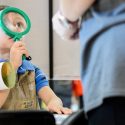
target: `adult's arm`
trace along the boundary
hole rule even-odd
[[[71,21],[75,21],[82,15],[86,12],[95,1],[96,0],[60,0],[60,10],[63,15],[69,20]]]

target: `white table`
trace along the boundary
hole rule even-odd
[[[55,119],[56,121],[56,125],[61,125],[61,123],[70,115],[58,114],[54,114]]]

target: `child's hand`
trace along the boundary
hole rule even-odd
[[[63,106],[61,100],[54,99],[52,100],[48,103],[47,108],[49,111],[58,113],[59,114],[66,114],[67,115],[72,113],[72,110],[68,108],[64,107]]]
[[[19,42],[15,42],[11,48],[10,53],[10,61],[14,66],[16,70],[20,67],[18,66],[21,66],[22,62],[22,55],[25,54],[27,58],[29,55],[24,43],[21,41],[17,41]]]
[[[54,112],[60,114],[71,114],[72,112],[72,110],[68,108],[64,107],[63,106],[62,102],[60,98],[56,96],[52,89],[48,86],[44,86],[46,87],[41,88],[38,93],[39,97],[41,98],[43,102],[45,102],[47,110],[54,113]]]

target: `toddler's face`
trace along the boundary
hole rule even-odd
[[[9,29],[14,32],[23,32],[27,27],[25,19],[18,13],[14,12],[10,12],[8,13],[3,17],[5,18],[3,18],[5,23],[8,28]]]
[[[4,16],[4,20],[7,27],[14,32],[23,32],[26,28],[26,23],[22,16],[19,15],[19,14],[12,12],[9,13]],[[7,35],[6,34],[2,29],[1,27],[0,29],[0,54],[5,54],[10,52],[10,49],[14,43],[13,39],[11,38]]]
[[[2,54],[9,53],[10,52],[10,48],[11,48],[14,42],[12,38],[11,39],[8,35],[7,36],[1,28],[0,29],[0,53]]]

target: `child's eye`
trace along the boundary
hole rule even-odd
[[[16,25],[16,27],[21,28],[24,26],[19,22],[17,22]]]
[[[17,25],[18,27],[22,27],[22,26],[20,22],[18,22]]]
[[[21,30],[25,30],[24,27],[24,26],[21,22],[17,22],[16,24],[16,28],[19,28]]]

